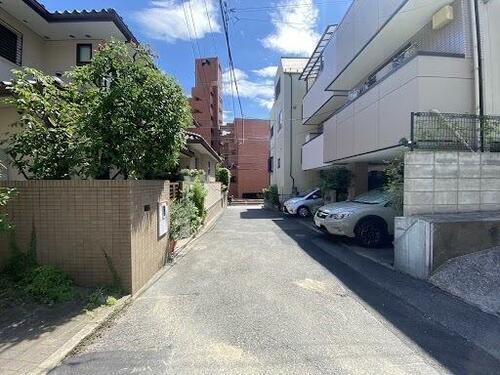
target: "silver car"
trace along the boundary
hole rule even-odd
[[[401,214],[392,207],[389,194],[381,190],[372,190],[349,201],[329,204],[321,207],[317,212],[314,218],[314,222],[317,227],[334,235],[338,235],[356,238],[360,245],[367,247],[377,247],[381,245],[386,241],[388,237],[394,233],[394,218]]]
[[[320,188],[316,188],[301,196],[292,198],[284,202],[283,207],[284,212],[304,218],[309,216],[315,212],[318,208],[324,204]]]

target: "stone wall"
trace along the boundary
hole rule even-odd
[[[36,234],[37,259],[40,263],[55,265],[69,274],[77,284],[84,286],[99,286],[113,283],[113,267],[121,280],[122,286],[126,291],[135,293],[163,266],[168,242],[168,236],[158,238],[157,223],[157,207],[159,202],[169,201],[169,183],[164,181],[27,181],[3,182],[1,186],[15,188],[19,194],[8,203],[5,209],[16,228],[12,235],[22,252],[28,249],[32,234]],[[9,243],[9,235],[3,233],[0,237],[0,269],[12,252]],[[108,257],[112,266],[107,263],[105,253]]]
[[[405,153],[405,180],[404,215],[409,216],[421,214],[473,212],[500,210],[500,153],[445,152],[440,151],[432,152],[415,151]]]

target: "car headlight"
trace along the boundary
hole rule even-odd
[[[341,220],[350,216],[350,213],[346,212],[342,213],[339,213],[331,214],[330,217],[336,220]]]

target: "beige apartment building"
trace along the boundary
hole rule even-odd
[[[2,99],[9,95],[4,83],[12,79],[12,70],[24,67],[32,67],[54,76],[63,76],[64,72],[76,65],[88,63],[92,57],[93,52],[102,41],[114,39],[119,40],[136,42],[135,37],[125,24],[121,18],[114,10],[58,12],[52,13],[47,10],[37,0],[1,0],[0,5],[0,83],[0,138],[5,139],[7,133],[13,129],[9,126],[17,121],[17,114],[15,108],[6,104]],[[16,180],[21,178],[15,168],[9,167],[8,157],[1,151],[1,160],[7,169],[2,172],[2,179]]]
[[[304,126],[302,122],[303,117],[302,100],[306,92],[306,82],[298,80],[308,61],[308,58],[294,58],[282,57],[280,61],[275,79],[275,100],[272,108],[271,121],[269,170],[270,168],[270,181],[271,185],[277,185],[281,201],[291,196],[303,193],[319,185],[319,171],[304,171],[301,166],[302,158],[302,145],[311,138],[315,137],[319,130],[319,125]]]
[[[500,71],[497,66],[500,59],[500,0],[354,0],[340,24],[329,26],[300,76],[307,88],[303,101],[303,127],[316,126],[320,134],[302,146],[302,170],[307,171],[318,171],[327,164],[348,166],[356,175],[353,194],[368,190],[370,173],[384,168],[384,163],[405,148],[403,144],[412,138],[412,112],[423,112],[469,114],[500,114]]]

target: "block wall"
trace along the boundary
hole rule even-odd
[[[405,153],[405,178],[404,215],[409,216],[422,214],[494,211],[500,210],[500,153],[445,152],[440,151],[432,152],[423,152],[418,151]]]
[[[59,267],[70,275],[78,285],[90,287],[111,284],[114,278],[104,254],[107,254],[121,280],[122,286],[127,292],[136,292],[157,271],[161,268],[167,239],[157,237],[157,205],[160,200],[168,200],[169,190],[168,183],[153,181],[28,181],[4,182],[0,185],[17,189],[17,197],[11,200],[4,209],[15,226],[15,231],[10,235],[0,234],[0,269],[12,252],[9,245],[9,236],[13,236],[20,249],[24,251],[28,250],[32,233],[36,233],[37,257],[40,264],[49,264]],[[150,205],[150,211],[145,211],[144,207]]]

